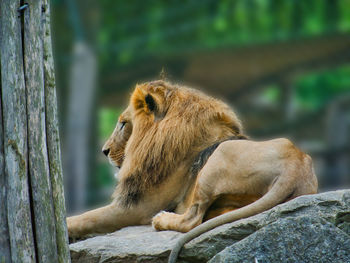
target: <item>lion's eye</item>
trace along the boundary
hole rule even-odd
[[[124,120],[123,122],[121,122],[120,130],[122,130],[124,127],[126,123]]]

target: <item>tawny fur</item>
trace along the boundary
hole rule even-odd
[[[224,142],[216,149],[200,172],[196,181],[191,202],[185,213],[181,215],[167,212],[161,212],[153,218],[153,227],[159,230],[174,230],[184,232],[188,232],[178,240],[170,255],[169,262],[176,262],[177,255],[184,244],[203,233],[223,224],[231,222],[254,215],[267,210],[281,203],[302,195],[317,193],[317,180],[313,170],[311,158],[296,148],[288,139],[276,139],[269,141],[260,142],[233,140]],[[214,207],[224,213],[229,213],[214,218],[202,224],[203,218],[210,207]]]
[[[317,180],[313,170],[311,158],[299,150],[288,139],[279,139],[262,142],[255,142],[247,140],[232,140],[221,143],[209,158],[197,176],[193,174],[191,169],[197,155],[208,147],[231,138],[244,138],[239,120],[229,107],[220,101],[209,97],[197,91],[172,85],[161,81],[156,81],[137,86],[131,97],[130,105],[122,114],[115,130],[103,149],[109,149],[109,158],[114,165],[121,166],[118,186],[115,191],[113,201],[110,205],[67,219],[70,237],[80,237],[88,234],[110,232],[128,225],[149,224],[153,218],[153,226],[159,230],[173,230],[185,232],[190,231],[180,239],[172,252],[169,262],[175,262],[177,255],[183,244],[204,232],[222,224],[257,214],[298,196],[317,192]],[[162,212],[157,213],[162,210],[173,210],[177,213]],[[202,224],[203,220],[212,219]]]
[[[243,137],[241,124],[234,112],[225,104],[198,91],[174,85],[161,81],[157,81],[148,83],[137,85],[130,99],[130,105],[122,115],[113,134],[104,147],[110,149],[109,157],[116,166],[121,166],[119,174],[119,183],[114,193],[112,203],[105,207],[90,211],[78,216],[69,217],[67,220],[69,235],[73,237],[81,237],[89,234],[110,232],[130,225],[149,224],[155,214],[162,210],[174,210],[179,213],[183,213],[190,204],[195,177],[191,176],[190,169],[198,153],[210,145],[233,136]],[[121,124],[126,121],[125,126]]]

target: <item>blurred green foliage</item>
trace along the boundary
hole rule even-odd
[[[288,1],[266,0],[206,0],[200,1],[190,0],[179,2],[174,0],[170,1],[151,0],[145,1],[117,1],[101,0],[100,4],[103,14],[98,39],[99,50],[101,51],[101,65],[109,67],[128,64],[142,57],[152,54],[178,54],[182,52],[239,45],[248,45],[254,43],[262,43],[331,33],[350,32],[350,0],[292,0]]]
[[[317,110],[326,105],[333,99],[337,96],[339,96],[345,93],[350,93],[350,66],[345,66],[337,69],[318,73],[313,73],[305,76],[296,81],[296,95],[297,101],[300,105],[302,107],[309,110]]]
[[[326,106],[335,98],[346,93],[350,95],[350,66],[343,66],[335,69],[319,72],[310,73],[297,78],[294,84],[295,88],[295,101],[299,110],[306,111],[317,111]],[[271,84],[266,87],[261,95],[263,100],[267,103],[274,104],[281,100],[282,92],[283,92],[279,86],[275,84]]]

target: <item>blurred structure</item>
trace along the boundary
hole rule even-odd
[[[90,138],[93,134],[93,120],[94,102],[94,98],[96,91],[96,77],[97,73],[96,62],[96,56],[86,39],[85,34],[85,30],[82,25],[79,13],[75,1],[67,1],[67,6],[69,13],[70,23],[74,32],[71,55],[70,73],[68,85],[69,88],[68,93],[66,119],[66,130],[64,144],[64,159],[65,179],[67,202],[67,210],[70,212],[77,212],[83,210],[86,204],[89,169],[92,167],[89,161],[91,155],[90,148]]]
[[[79,40],[74,44],[73,55],[73,62],[71,66],[71,73],[69,86],[70,90],[68,101],[67,122],[64,153],[65,153],[65,183],[67,191],[68,211],[81,211],[85,206],[86,200],[87,178],[91,167],[89,163],[90,150],[89,143],[92,127],[92,120],[96,83],[96,59],[88,44],[83,41]]]
[[[269,0],[205,0],[201,1],[189,0],[183,2],[154,0],[140,1],[75,0],[87,34],[86,40],[97,52],[99,80],[97,94],[98,106],[96,114],[98,121],[94,124],[98,129],[98,142],[100,146],[113,129],[119,113],[127,103],[128,95],[135,83],[158,78],[163,67],[172,81],[190,85],[229,102],[240,115],[248,135],[257,140],[282,136],[290,138],[305,151],[312,155],[322,189],[350,187],[350,98],[350,0],[338,0],[275,1]],[[74,33],[67,25],[66,13],[68,0],[54,0],[54,13],[58,83],[61,93],[61,110],[67,99],[67,66],[74,62],[68,52],[73,45]],[[90,186],[88,200],[91,205],[106,199],[110,193],[109,186],[113,185],[112,172],[101,153],[94,158],[99,162],[87,180]],[[91,143],[90,153],[98,153],[100,148]]]

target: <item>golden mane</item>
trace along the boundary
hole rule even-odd
[[[130,100],[133,112],[132,122],[133,130],[125,149],[125,159],[120,174],[121,181],[116,190],[114,196],[127,206],[137,203],[145,191],[163,182],[180,163],[187,161],[193,161],[200,151],[217,142],[232,136],[240,136],[242,128],[239,120],[230,108],[222,102],[195,90],[178,86],[162,81],[155,81],[136,86]]]

